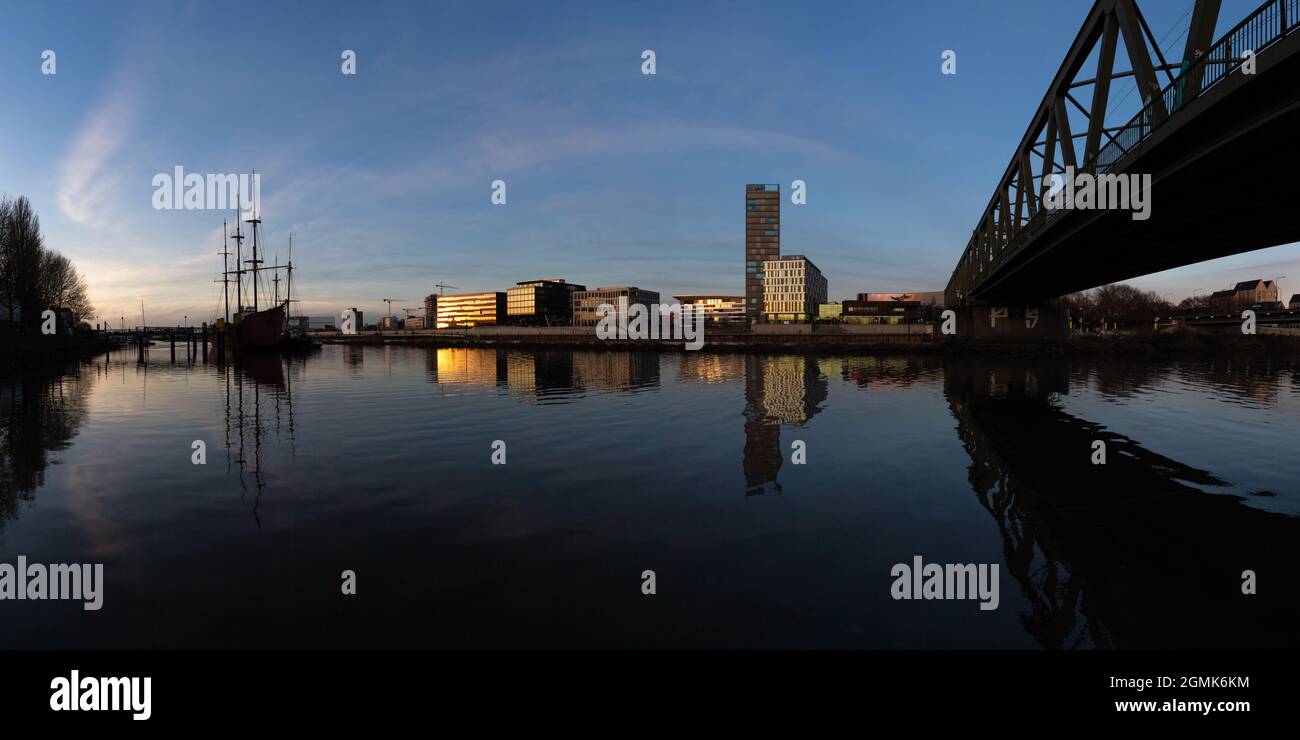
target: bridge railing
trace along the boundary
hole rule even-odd
[[[1113,166],[1156,131],[1160,125],[1184,106],[1240,68],[1246,51],[1256,54],[1282,39],[1300,26],[1300,0],[1270,0],[1228,32],[1198,60],[1184,67],[1168,86],[1162,90],[1163,110],[1168,111],[1168,117],[1158,116],[1154,98],[1115,134],[1112,140],[1084,165],[1084,170],[1101,173]]]
[[[1078,170],[1099,174],[1113,167],[1154,133],[1165,122],[1198,96],[1223,80],[1242,65],[1244,51],[1257,54],[1300,28],[1300,0],[1269,0],[1231,29],[1197,61],[1186,66],[1161,92],[1166,113],[1160,116],[1154,98],[1122,127],[1111,134],[1111,141]],[[962,255],[950,281],[964,300],[984,275],[992,273],[1035,236],[1065,212],[1042,208],[1011,236],[988,237],[984,245],[976,237]]]

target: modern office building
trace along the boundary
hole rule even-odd
[[[745,298],[741,296],[695,295],[674,296],[676,301],[684,307],[690,305],[695,310],[703,312],[706,325],[742,325],[747,323]]]
[[[941,302],[941,294],[921,293],[859,293],[856,300],[844,301],[841,320],[845,323],[868,324],[898,324],[923,323],[931,320]]]
[[[436,323],[438,299],[440,297],[436,294],[430,294],[424,298],[424,315],[426,318],[426,328],[433,328]]]
[[[569,283],[559,277],[520,282],[507,291],[507,316],[510,323],[521,325],[550,326],[567,326],[572,324],[573,294],[587,290],[585,286]]]
[[[422,316],[408,316],[403,323],[403,328],[407,330],[416,330],[426,328],[426,317]]]
[[[780,186],[775,184],[747,184],[745,196],[745,299],[746,317],[750,324],[762,321],[764,316],[764,263],[778,259],[780,255]]]
[[[626,298],[628,306],[639,303],[649,308],[659,302],[659,294],[654,291],[643,290],[634,286],[611,286],[573,292],[572,322],[574,326],[596,326],[602,318],[598,310],[603,305],[610,305],[617,309],[620,297]]]
[[[763,321],[781,323],[809,322],[817,317],[819,304],[826,303],[828,295],[827,280],[811,260],[801,255],[787,255],[775,260],[763,262]]]
[[[439,296],[437,300],[436,328],[461,328],[504,323],[506,315],[506,292],[488,291],[486,292]]]

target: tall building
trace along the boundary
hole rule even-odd
[[[573,294],[586,290],[585,286],[569,283],[559,278],[521,281],[507,291],[507,314],[509,323],[523,325],[554,326],[567,326],[572,324]]]
[[[727,324],[746,324],[745,298],[741,296],[691,295],[682,295],[673,297],[684,307],[690,305],[696,310],[703,313],[706,325]]]
[[[762,270],[764,274],[763,311],[764,320],[770,322],[810,322],[818,316],[818,305],[827,302],[828,290],[827,280],[820,271],[807,257],[800,255],[788,255],[776,260],[764,261]]]
[[[603,305],[610,305],[617,309],[620,297],[626,298],[629,306],[639,303],[649,308],[659,302],[659,294],[654,291],[643,290],[634,286],[613,286],[573,292],[573,301],[572,320],[574,326],[596,326],[601,318],[598,309]]]
[[[763,263],[778,259],[780,254],[780,187],[776,184],[747,184],[745,196],[745,312],[750,324],[763,321],[764,281]]]
[[[469,327],[504,323],[506,315],[506,293],[502,292],[490,291],[486,292],[441,296],[437,300],[436,328],[446,328]]]

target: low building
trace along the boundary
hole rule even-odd
[[[827,302],[818,305],[817,319],[820,321],[837,321],[841,318],[843,307],[840,302]]]
[[[506,293],[497,291],[441,296],[437,299],[436,328],[460,328],[504,323],[507,314],[506,305]]]
[[[843,302],[842,319],[843,323],[862,324],[898,324],[923,323],[931,320],[936,303],[927,303],[915,297],[919,294],[887,294],[859,293],[856,299]]]
[[[395,330],[400,328],[401,320],[395,316],[386,316],[381,319],[379,326],[380,330]]]
[[[510,323],[520,325],[545,326],[567,326],[572,324],[573,298],[575,293],[586,290],[585,286],[567,282],[559,277],[519,282],[507,291],[507,316]]]
[[[403,328],[409,330],[416,330],[426,328],[426,317],[422,316],[408,316],[403,323]]]
[[[1288,308],[1292,310],[1300,310],[1300,293],[1292,295],[1288,304]]]
[[[680,295],[673,298],[684,307],[688,305],[693,306],[693,310],[702,312],[705,318],[706,325],[744,325],[748,323],[746,312],[745,298],[742,296],[702,295]]]
[[[654,291],[645,290],[634,286],[612,286],[580,291],[573,293],[572,321],[574,326],[596,326],[602,318],[599,310],[602,305],[609,305],[617,309],[620,297],[626,299],[628,306],[639,303],[649,308],[659,302],[659,294]]]
[[[828,301],[828,282],[812,261],[802,255],[786,255],[779,259],[764,262],[764,285],[763,312],[764,320],[770,323],[808,323],[818,315],[818,305]]]

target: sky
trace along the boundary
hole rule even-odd
[[[352,305],[381,316],[385,305],[416,307],[442,281],[450,293],[505,289],[522,280],[556,276],[591,287],[630,284],[671,295],[743,292],[743,185],[805,181],[807,204],[782,206],[782,252],[808,255],[828,277],[832,301],[871,291],[941,290],[1091,4],[1086,0],[942,0],[935,2],[529,2],[0,2],[0,142],[0,194],[28,196],[39,213],[48,246],[69,256],[87,279],[100,319],[137,324],[143,300],[150,324],[194,323],[219,316],[223,211],[153,208],[157,173],[260,173],[265,257],[285,261],[292,232],[298,312],[325,317]],[[1285,245],[1128,281],[1172,299],[1228,287],[1240,280],[1281,277],[1282,293],[1300,292],[1300,245]],[[1166,51],[1180,55],[1192,0],[1144,0],[1139,4]],[[1256,8],[1258,0],[1225,0],[1216,36]],[[957,75],[941,74],[943,51],[956,52]],[[642,51],[655,51],[656,75],[642,75]],[[341,74],[343,50],[356,53],[356,75]],[[492,205],[492,181],[506,183],[506,205]],[[1121,114],[1128,85],[1117,82],[1110,98]],[[40,72],[45,49],[56,52],[56,74]]]

